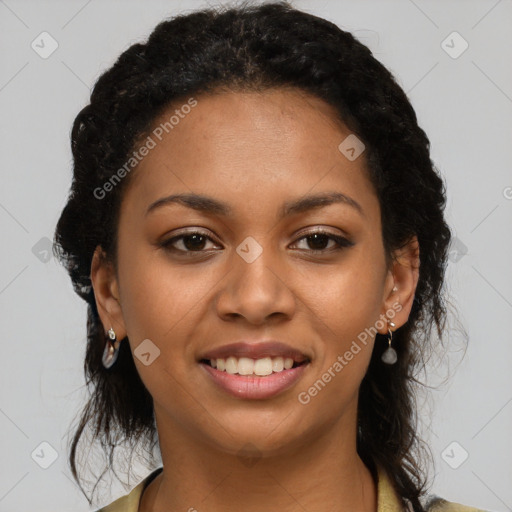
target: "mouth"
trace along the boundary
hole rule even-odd
[[[221,372],[246,376],[258,376],[262,377],[281,372],[309,363],[311,359],[308,355],[293,347],[281,342],[273,340],[269,341],[250,343],[243,341],[222,346],[211,350],[200,356],[199,362],[207,365]]]
[[[210,351],[199,358],[198,362],[217,386],[231,395],[244,399],[261,399],[270,398],[292,387],[302,375],[311,362],[311,357],[281,342],[270,341],[272,342],[252,343],[241,342],[224,346]]]
[[[200,363],[207,365],[218,371],[227,373],[232,375],[247,376],[263,377],[295,368],[310,363],[309,359],[305,359],[301,361],[297,361],[290,357],[284,358],[280,356],[274,357],[266,357],[255,359],[244,357],[238,358],[234,356],[230,356],[226,358],[201,359]]]

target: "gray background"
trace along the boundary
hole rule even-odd
[[[465,357],[456,350],[464,336],[451,319],[449,355],[432,364],[431,382],[438,386],[449,371],[451,379],[433,392],[430,402],[420,401],[422,431],[435,456],[433,491],[448,499],[494,511],[512,510],[512,337],[512,275],[510,268],[512,250],[512,71],[510,64],[512,41],[512,6],[510,0],[452,1],[403,0],[391,1],[330,1],[294,1],[296,6],[326,18],[355,33],[396,76],[409,97],[432,144],[432,156],[448,184],[447,218],[456,235],[448,270],[449,289],[470,343]],[[3,243],[0,253],[0,337],[4,356],[0,363],[0,420],[1,434],[0,512],[35,510],[39,512],[86,511],[90,508],[71,478],[66,459],[67,431],[85,399],[83,368],[86,306],[73,293],[66,273],[46,250],[65,200],[71,179],[70,127],[96,79],[128,45],[145,38],[157,22],[169,15],[207,5],[196,1],[153,1],[145,2],[0,0],[0,38],[2,61],[0,68],[0,126],[1,156],[0,223]],[[49,36],[39,36],[46,30],[59,46],[47,59],[39,54],[52,48]],[[128,491],[114,483],[111,500]],[[142,467],[140,478],[150,472]]]

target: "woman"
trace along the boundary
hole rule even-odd
[[[413,403],[414,380],[433,326],[442,335],[446,312],[442,291],[450,233],[444,217],[445,188],[429,157],[429,144],[402,89],[365,46],[331,23],[281,3],[197,12],[160,23],[145,44],[133,44],[98,81],[88,104],[75,119],[72,135],[74,177],[71,193],[55,231],[56,250],[69,273],[76,291],[88,304],[88,340],[85,371],[93,392],[71,446],[70,460],[74,476],[80,484],[76,463],[77,445],[86,427],[91,428],[112,462],[116,444],[141,442],[150,450],[158,444],[163,463],[128,494],[101,510],[112,512],[303,510],[319,511],[476,510],[428,496]]]

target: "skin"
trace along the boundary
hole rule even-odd
[[[91,277],[104,331],[113,326],[119,340],[127,336],[132,351],[147,338],[160,349],[160,355],[147,367],[134,357],[139,375],[153,397],[164,470],[146,489],[139,508],[143,512],[206,510],[210,512],[278,510],[285,512],[306,510],[322,512],[348,510],[377,511],[377,485],[356,452],[356,418],[358,390],[370,360],[374,338],[305,406],[298,401],[298,393],[305,391],[347,351],[356,337],[399,303],[402,309],[394,315],[395,329],[407,322],[418,280],[419,252],[416,238],[397,253],[392,263],[386,267],[379,202],[367,175],[364,155],[350,162],[337,148],[350,133],[327,103],[299,91],[279,89],[256,93],[227,92],[197,97],[198,105],[138,164],[123,197],[118,228],[118,260],[111,265],[98,247],[92,260]],[[302,377],[292,388],[268,400],[244,400],[230,396],[215,386],[197,360],[204,351],[240,340],[278,339],[297,348],[312,358]],[[170,194],[191,192],[207,195],[230,205],[233,216],[208,215],[179,204],[168,204],[145,214],[149,204]],[[320,192],[342,192],[361,205],[364,214],[347,204],[336,203],[279,219],[282,203]],[[184,232],[184,228],[196,228],[212,238],[202,245],[181,239],[174,243],[175,252],[158,244]],[[355,245],[335,251],[336,241],[316,242],[303,238],[317,228],[347,238]],[[235,250],[250,235],[263,249],[261,256],[248,264]],[[251,466],[238,455],[247,444],[255,447]],[[173,114],[175,105],[155,121],[155,126]],[[180,257],[178,249],[193,253]],[[381,324],[380,333],[387,334],[387,326]]]

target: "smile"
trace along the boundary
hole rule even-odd
[[[294,386],[302,376],[309,365],[309,360],[298,363],[294,362],[291,358],[284,360],[280,357],[245,361],[249,358],[239,358],[229,357],[225,360],[221,359],[214,360],[218,368],[212,366],[213,361],[203,360],[199,363],[213,384],[219,389],[239,399],[252,400],[270,399],[280,394]],[[224,365],[224,369],[220,369],[218,365]],[[264,375],[259,375],[255,372],[264,373]]]
[[[305,363],[308,361],[299,362],[295,362],[293,358],[289,357],[285,358],[281,357],[266,357],[258,359],[254,359],[246,357],[242,357],[238,358],[231,355],[230,357],[207,360],[202,361],[219,371],[223,371],[229,374],[236,374],[244,376],[266,376],[282,372]]]

